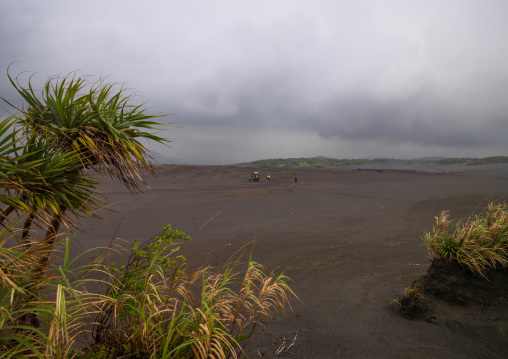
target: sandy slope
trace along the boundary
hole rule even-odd
[[[482,202],[490,198],[508,200],[508,165],[468,167],[464,166],[434,167],[375,168],[371,166],[362,168],[293,170],[287,169],[260,170],[262,178],[267,174],[271,174],[272,182],[248,183],[249,168],[218,166],[162,166],[158,168],[158,179],[148,179],[149,188],[144,194],[134,197],[112,180],[104,179],[104,192],[109,198],[109,207],[113,212],[101,213],[104,221],[88,221],[89,231],[77,235],[80,245],[74,247],[75,254],[87,248],[107,244],[114,235],[127,239],[134,237],[141,240],[155,234],[168,223],[194,237],[185,252],[192,267],[204,264],[220,265],[232,254],[243,246],[255,240],[253,259],[270,267],[282,270],[293,279],[292,288],[302,301],[294,303],[293,308],[280,323],[269,323],[269,334],[260,333],[256,345],[250,348],[252,357],[270,357],[286,338],[288,345],[297,337],[289,353],[283,353],[278,357],[324,358],[508,358],[508,319],[506,297],[501,305],[486,307],[475,306],[463,307],[451,306],[433,299],[436,312],[432,322],[408,320],[399,316],[391,303],[392,299],[400,297],[404,288],[425,274],[430,263],[420,238],[423,232],[430,229],[439,210],[449,208],[457,219],[467,216]]]

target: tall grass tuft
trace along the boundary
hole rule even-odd
[[[263,325],[266,319],[283,315],[293,293],[286,283],[287,279],[284,275],[276,275],[249,258],[246,263],[241,263],[239,258],[218,270],[207,267],[187,274],[186,259],[178,253],[180,244],[190,238],[166,225],[160,235],[142,244],[134,240],[125,265],[120,266],[110,263],[108,255],[99,258],[89,266],[77,269],[68,255],[71,241],[67,240],[48,251],[62,250],[63,254],[59,265],[49,260],[42,272],[38,267],[32,253],[39,255],[40,251],[31,247],[27,252],[22,246],[6,247],[6,242],[13,235],[6,229],[0,233],[0,357],[72,358],[234,358],[241,356],[242,350],[259,325]]]
[[[455,262],[483,275],[489,269],[504,268],[508,266],[508,207],[506,203],[499,204],[489,203],[485,211],[480,215],[472,216],[464,222],[460,221],[456,223],[450,220],[448,211],[442,211],[436,219],[436,224],[431,231],[424,234],[423,239],[426,244],[431,255],[435,253],[444,260]]]
[[[72,263],[68,257],[70,243],[68,239],[64,242],[64,264],[58,266],[54,265],[54,259],[41,262],[41,254],[49,257],[56,244],[50,246],[45,243],[35,243],[28,249],[22,244],[8,246],[17,232],[10,227],[0,231],[0,357],[4,358],[66,358],[77,357],[75,349],[83,346],[80,341],[89,326],[88,318],[99,311],[101,301],[96,293],[87,291],[85,287],[86,280],[79,278],[69,269]]]

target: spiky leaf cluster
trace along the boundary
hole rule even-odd
[[[117,178],[132,191],[140,190],[138,182],[142,177],[142,170],[145,169],[153,173],[148,157],[147,150],[140,140],[145,139],[163,143],[167,140],[148,132],[160,124],[151,120],[160,116],[147,114],[145,104],[132,105],[133,97],[122,87],[118,88],[113,84],[105,83],[101,81],[88,85],[86,78],[72,74],[65,77],[49,78],[38,97],[29,81],[28,87],[24,87],[16,80],[9,76],[11,83],[27,103],[27,110],[21,110],[17,121],[27,136],[52,140],[52,147],[67,152],[76,151],[81,161],[79,169],[83,170],[92,167],[96,170]]]

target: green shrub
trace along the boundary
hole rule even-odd
[[[416,282],[409,287],[404,288],[404,295],[400,299],[392,301],[399,304],[401,311],[411,316],[428,311],[428,304],[423,295],[423,288]]]
[[[63,250],[63,264],[55,267],[50,260],[43,271],[34,267],[34,256],[40,255],[40,249],[33,247],[27,251],[20,246],[9,247],[5,246],[12,233],[6,230],[0,232],[0,357],[75,358],[115,358],[120,356],[147,358],[207,358],[212,355],[217,358],[237,357],[254,332],[258,325],[264,325],[266,319],[282,315],[293,293],[286,283],[287,278],[283,275],[277,276],[249,258],[246,264],[240,264],[238,259],[218,271],[208,267],[188,274],[185,268],[186,259],[178,254],[178,245],[189,239],[185,234],[166,226],[161,234],[142,244],[134,240],[125,266],[108,265],[108,255],[99,258],[88,266],[76,268],[68,256],[71,240],[65,240],[63,248],[45,248],[48,252]],[[96,287],[101,290],[90,290]]]
[[[424,234],[423,239],[431,255],[435,252],[440,258],[466,266],[472,270],[482,274],[489,269],[503,268],[508,266],[508,213],[507,204],[497,204],[489,203],[483,215],[471,216],[467,221],[454,223],[449,219],[449,211],[442,211],[436,219],[436,224],[432,230]]]

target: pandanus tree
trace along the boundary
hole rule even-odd
[[[28,244],[29,232],[35,222],[43,227],[45,235],[39,242],[52,246],[62,223],[68,224],[72,217],[92,214],[101,203],[97,183],[91,174],[90,170],[117,178],[133,193],[142,190],[139,184],[145,172],[154,174],[144,142],[149,139],[161,143],[168,142],[152,132],[160,123],[152,121],[160,115],[149,115],[145,104],[133,105],[133,96],[124,88],[100,80],[91,84],[85,78],[72,73],[67,76],[48,78],[39,95],[34,89],[30,80],[25,87],[15,78],[8,76],[11,83],[27,104],[18,108],[5,101],[16,110],[15,114],[1,121],[0,132],[0,200],[3,204],[0,214],[0,224],[5,226],[16,213],[21,214],[23,224],[22,239]]]
[[[29,229],[35,219],[47,224],[48,230],[50,222],[57,218],[68,219],[63,208],[68,208],[77,216],[84,214],[91,214],[93,210],[99,204],[95,195],[97,191],[96,181],[92,177],[75,170],[82,163],[76,151],[66,152],[60,149],[54,149],[53,141],[35,137],[25,138],[26,142],[20,146],[15,144],[21,139],[16,137],[18,130],[6,135],[7,125],[0,129],[0,137],[4,131],[4,140],[11,142],[0,148],[0,186],[4,191],[0,195],[0,199],[5,205],[0,214],[0,222],[5,222],[14,210],[18,210],[26,217],[23,227],[23,241],[27,239]],[[2,124],[8,124],[13,122],[7,121]]]

